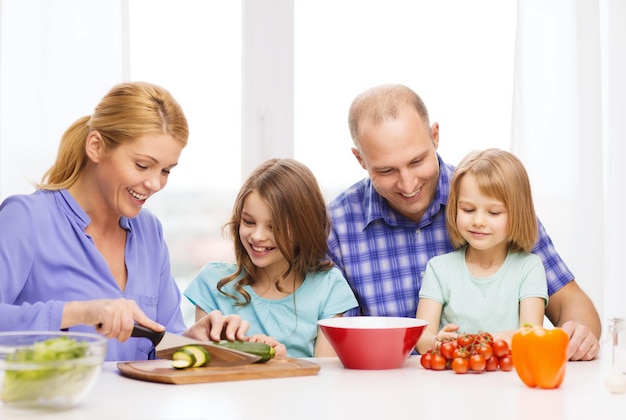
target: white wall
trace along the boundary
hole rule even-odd
[[[152,199],[149,205],[162,219],[170,245],[175,275],[183,284],[208,259],[230,259],[230,245],[220,231],[242,179],[254,165],[267,158],[269,153],[292,155],[311,167],[329,198],[365,174],[350,152],[351,143],[346,123],[348,106],[357,93],[375,84],[397,82],[412,86],[425,100],[433,119],[441,126],[440,154],[451,163],[457,163],[469,150],[490,147],[510,149],[517,5],[517,0],[449,0],[442,2],[423,0],[319,0],[312,2],[285,0],[116,0],[93,2],[78,0],[0,0],[0,200],[11,194],[32,191],[28,179],[38,181],[53,160],[62,131],[77,118],[88,113],[111,85],[124,80],[147,80],[166,86],[185,108],[191,127],[190,141],[166,189]],[[572,233],[581,227],[578,218],[559,217],[567,211],[562,202],[542,193],[537,195],[537,207],[565,260],[576,268],[585,261]],[[248,125],[267,113],[261,103],[265,95],[272,95],[272,83],[283,81],[288,85],[290,75],[266,73],[242,88],[244,74],[252,75],[264,56],[279,61],[292,51],[294,59],[293,86],[270,99],[271,114],[281,116],[272,122],[284,126],[263,136]],[[260,51],[244,48],[246,30],[263,31],[263,25],[272,25],[273,34],[295,34],[291,40],[276,36],[258,40]],[[586,271],[578,280],[596,301],[602,301],[602,281]],[[603,127],[619,136],[619,114]],[[568,189],[571,179],[554,179],[554,190]],[[624,38],[619,31],[607,35],[617,46]],[[610,155],[619,179],[619,150]],[[533,187],[543,188],[544,177],[533,175]],[[619,111],[619,91],[608,100]],[[607,263],[615,268],[606,275],[619,276],[618,263]],[[260,13],[259,18],[241,16],[244,10]],[[525,162],[533,173],[536,163],[528,158]],[[294,15],[293,23],[274,19]],[[584,149],[575,164],[584,166]],[[617,69],[610,73],[613,80],[619,80]],[[625,7],[609,0],[614,10]],[[258,149],[259,137],[268,145]],[[245,113],[244,104],[254,104]]]
[[[62,132],[76,119],[91,113],[94,106],[113,84],[127,77],[123,51],[122,6],[121,1],[89,2],[78,0],[65,0],[61,3],[38,0],[2,0],[0,7],[0,199],[15,193],[32,191],[30,181],[38,182],[46,169],[52,164]]]

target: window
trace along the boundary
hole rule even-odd
[[[172,272],[182,290],[208,260],[231,260],[231,242],[222,236],[221,227],[230,215],[232,204],[241,182],[240,170],[241,130],[241,2],[226,0],[219,1],[189,0],[183,2],[168,0],[130,0],[129,7],[130,79],[154,82],[167,88],[181,104],[189,121],[190,135],[188,146],[183,151],[179,164],[172,172],[166,189],[150,199],[146,206],[158,216],[162,222],[171,257]],[[187,324],[193,322],[193,309],[188,301],[183,297],[183,308]]]
[[[420,95],[429,109],[431,121],[440,123],[440,153],[447,162],[457,164],[468,151],[490,147],[509,149],[512,105],[516,6],[516,1],[483,0],[468,2],[464,0],[431,1],[397,0],[295,1],[295,157],[311,167],[329,197],[367,175],[350,152],[352,145],[347,123],[349,105],[358,93],[377,84],[398,83],[408,85]]]
[[[458,0],[443,3],[405,0],[374,1],[352,0],[294,1],[295,49],[295,157],[309,166],[316,175],[328,199],[366,175],[350,152],[351,142],[346,122],[348,108],[354,96],[367,87],[382,83],[405,83],[421,94],[429,108],[432,120],[441,123],[440,154],[451,163],[456,163],[471,149],[490,147],[508,148],[510,133],[510,105],[512,94],[515,12],[515,1],[488,0],[468,3]],[[148,79],[168,87],[186,109],[191,131],[190,141],[165,191],[151,198],[149,206],[162,220],[171,252],[173,272],[182,289],[208,260],[231,260],[231,243],[222,236],[221,227],[228,217],[236,193],[242,181],[240,172],[241,94],[241,3],[229,1],[131,0],[130,5],[130,49],[131,79]],[[476,108],[483,110],[484,119],[476,118]]]
[[[2,107],[0,176],[2,197],[33,190],[24,179],[38,181],[53,160],[61,133],[78,117],[88,113],[109,87],[124,77],[157,83],[169,89],[185,109],[191,130],[189,142],[169,180],[167,188],[149,200],[147,206],[161,219],[171,254],[172,270],[182,289],[208,260],[231,260],[232,244],[221,233],[242,180],[241,151],[250,150],[242,141],[242,64],[242,14],[247,3],[260,0],[128,0],[88,3],[78,0],[66,0],[61,11],[42,0],[34,8],[23,2],[2,2]],[[449,0],[445,2],[405,0],[331,0],[272,2],[271,7],[294,7],[294,87],[294,155],[314,171],[328,199],[365,175],[350,152],[351,143],[346,122],[348,108],[354,96],[366,88],[381,83],[405,83],[417,91],[428,105],[432,120],[440,123],[440,154],[452,164],[472,149],[491,147],[509,148],[516,4],[515,0]],[[124,15],[128,6],[128,34],[119,18]],[[128,54],[129,68],[126,75],[121,56]],[[187,322],[193,319],[193,308],[185,308]],[[262,57],[266,51],[253,51]]]

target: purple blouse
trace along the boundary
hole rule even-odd
[[[128,277],[126,288],[122,292],[113,277],[104,258],[85,229],[90,222],[90,218],[66,190],[54,191],[39,190],[29,195],[17,195],[7,198],[0,206],[0,331],[38,330],[59,331],[63,308],[66,302],[99,299],[113,299],[122,298],[134,300],[147,316],[164,325],[169,332],[181,333],[186,329],[180,308],[181,293],[170,272],[169,253],[163,237],[162,226],[156,217],[145,208],[133,219],[122,217],[119,223],[127,232],[125,255]],[[152,349],[150,341],[144,338],[132,338],[123,343],[110,339],[107,350],[107,360],[138,360],[147,359]],[[71,331],[94,332],[94,327],[81,325],[70,328]]]

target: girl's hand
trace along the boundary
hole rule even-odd
[[[249,323],[237,315],[224,315],[218,310],[214,310],[196,321],[183,335],[192,338],[203,341],[219,341],[223,339],[231,341],[239,340],[240,341],[246,341],[245,335],[249,328]]]
[[[262,334],[256,334],[249,336],[244,340],[251,342],[255,342],[264,343],[269,345],[275,349],[275,357],[287,357],[286,345],[280,343],[273,337]]]
[[[460,327],[456,324],[451,323],[443,327],[438,333],[436,337],[436,342],[441,342],[453,340],[457,339],[459,334],[457,332]]]

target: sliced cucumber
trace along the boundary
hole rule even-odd
[[[172,360],[171,365],[176,369],[185,369],[191,367],[188,360],[179,359],[177,360]]]
[[[181,350],[186,350],[194,354],[196,361],[193,366],[195,367],[199,367],[207,365],[211,361],[211,357],[208,351],[204,347],[197,345],[186,345],[181,348]]]
[[[186,349],[182,349],[182,348],[173,353],[172,358],[172,366],[177,369],[182,369],[192,367],[196,364],[196,358],[194,353]]]
[[[196,345],[185,345],[172,354],[172,366],[177,369],[181,369],[206,366],[210,362],[211,358],[210,354],[204,347]]]

